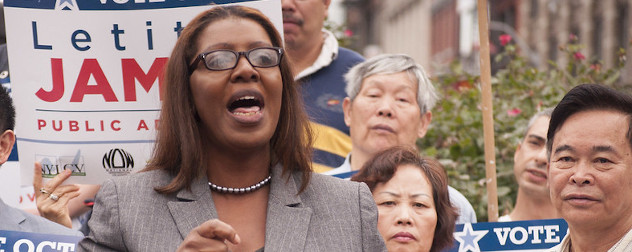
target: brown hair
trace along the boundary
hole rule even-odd
[[[207,160],[211,159],[203,151],[206,143],[201,134],[201,123],[196,115],[190,84],[190,72],[188,67],[197,55],[197,44],[198,38],[205,28],[216,21],[232,18],[251,20],[261,25],[269,36],[273,46],[278,47],[283,47],[283,43],[279,34],[268,18],[256,9],[240,6],[216,6],[195,17],[183,30],[174,47],[165,71],[164,99],[160,116],[160,126],[154,150],[150,162],[145,170],[165,170],[175,176],[170,184],[155,189],[161,193],[172,193],[184,188],[189,189],[193,180],[199,176],[205,175]],[[271,164],[280,163],[283,167],[283,175],[289,177],[290,172],[302,172],[302,182],[299,192],[303,191],[309,182],[311,173],[312,133],[309,127],[308,118],[304,110],[302,98],[298,89],[299,85],[295,83],[287,57],[282,57],[279,66],[283,84],[281,111],[277,127],[270,141],[271,149]]]
[[[366,183],[372,192],[378,183],[386,183],[392,178],[399,166],[407,164],[417,166],[428,179],[432,187],[437,217],[437,222],[430,252],[437,252],[449,247],[453,244],[453,233],[455,229],[455,223],[458,215],[455,207],[453,207],[450,201],[448,191],[448,178],[441,164],[436,160],[429,158],[422,158],[415,149],[401,146],[395,146],[378,153],[365,164],[350,180]]]

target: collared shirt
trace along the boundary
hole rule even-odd
[[[300,79],[310,75],[323,68],[330,65],[335,58],[337,57],[338,53],[338,42],[334,35],[329,30],[323,29],[322,31],[325,38],[321,51],[318,57],[314,63],[309,67],[305,69],[297,75],[295,76],[295,80],[300,80]]]
[[[498,219],[498,222],[511,222],[512,220],[510,216],[508,215],[502,215],[504,216],[500,216]]]
[[[331,175],[339,178],[346,179],[348,180],[357,171],[352,172],[351,169],[350,162],[350,158],[351,154],[349,153],[346,157],[344,163],[340,166],[336,168],[323,173],[323,174],[327,175]]]
[[[628,252],[632,251],[632,229],[630,229],[621,239],[608,250],[608,252]],[[571,244],[570,231],[564,238],[561,243],[554,247],[549,250],[551,252],[570,252]]]

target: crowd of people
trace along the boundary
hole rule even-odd
[[[364,59],[359,54],[339,46],[333,34],[323,28],[330,0],[282,0],[283,39],[268,18],[256,9],[240,6],[218,6],[198,14],[182,31],[173,49],[165,70],[164,98],[160,115],[161,124],[150,161],[144,170],[89,187],[62,184],[70,173],[63,173],[43,184],[39,164],[35,164],[34,186],[40,218],[8,206],[0,199],[0,229],[85,236],[78,244],[79,251],[439,251],[453,246],[455,224],[476,223],[476,214],[466,197],[449,185],[446,172],[438,160],[420,155],[415,141],[424,137],[432,120],[432,110],[440,97],[423,68],[410,57],[402,54],[387,54]],[[564,218],[568,223],[569,233],[553,251],[632,251],[632,96],[598,84],[584,84],[571,89],[555,108],[546,109],[532,117],[514,155],[514,173],[519,187],[515,208],[499,221]],[[0,89],[0,165],[7,160],[15,141],[15,113],[11,99],[4,89]],[[87,214],[73,212],[73,199],[91,199],[95,201],[81,232],[71,229],[73,217]]]

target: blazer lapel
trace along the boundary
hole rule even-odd
[[[276,165],[272,170],[272,178],[267,212],[266,227],[265,251],[303,251],[304,249],[312,212],[311,208],[303,206],[300,197],[297,196],[298,190],[296,184],[295,175],[290,175],[289,180],[282,176],[282,169],[281,165]]]
[[[171,214],[183,239],[190,233],[190,231],[204,222],[218,217],[215,209],[211,194],[205,177],[202,176],[193,182],[191,186],[191,191],[182,188],[176,195],[177,199],[176,201],[171,201],[167,203]]]

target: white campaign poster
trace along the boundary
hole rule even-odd
[[[162,72],[180,31],[194,16],[214,5],[239,4],[257,8],[269,17],[278,29],[282,32],[281,0],[233,1],[191,0],[42,0],[37,1],[5,0],[4,7],[12,90],[17,116],[16,132],[22,185],[32,184],[33,164],[36,160],[43,164],[43,176],[50,179],[64,169],[71,169],[74,175],[65,183],[98,184],[113,176],[121,176],[141,170],[149,159],[153,147],[161,104],[159,90],[162,81]]]

